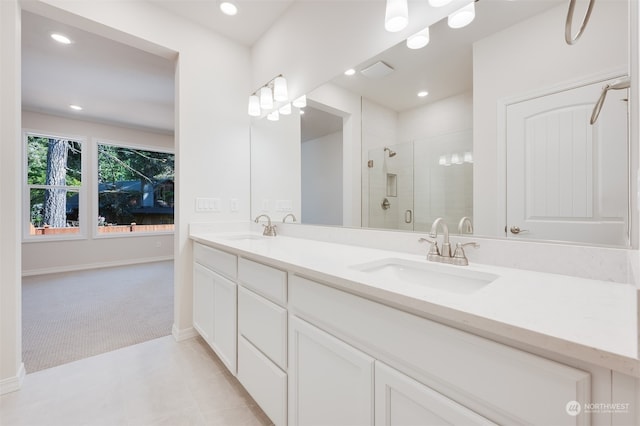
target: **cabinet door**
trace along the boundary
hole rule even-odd
[[[213,309],[214,315],[214,334],[212,347],[232,374],[236,375],[237,327],[237,284],[219,275],[214,273]]]
[[[197,263],[194,263],[193,276],[194,274],[193,285],[193,326],[210,346],[212,344],[214,333],[214,312],[213,308],[214,292],[214,273],[208,269]]]
[[[397,371],[377,361],[375,365],[375,426],[454,425],[496,425],[490,421],[428,387]]]
[[[194,267],[193,294],[193,323],[195,328],[212,348],[231,372],[236,375],[236,333],[237,327],[236,318],[237,296],[236,284],[203,266],[195,262]]]
[[[290,316],[289,397],[289,424],[294,425],[373,425],[373,378],[374,360],[370,357],[340,340],[294,316]]]

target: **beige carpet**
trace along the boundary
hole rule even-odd
[[[30,373],[171,334],[173,319],[173,261],[168,261],[76,272],[24,277],[22,287],[23,315],[23,359],[26,371]]]

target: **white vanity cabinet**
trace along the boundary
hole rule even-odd
[[[193,292],[193,326],[216,353],[232,374],[236,375],[237,326],[236,320],[237,298],[237,286],[235,282],[237,266],[237,256],[198,243],[194,243]]]
[[[287,425],[287,275],[284,271],[240,257],[238,265],[238,379],[275,425]]]
[[[289,414],[289,425],[338,425],[352,426],[373,424],[373,403],[374,359],[316,327],[292,316],[290,322]]]

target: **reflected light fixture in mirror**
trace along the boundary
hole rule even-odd
[[[441,7],[451,3],[452,0],[429,0],[429,5],[433,7]]]
[[[352,68],[347,70],[343,73],[347,76],[351,76],[355,75],[356,71],[356,70]]]
[[[302,108],[306,107],[307,103],[306,99],[306,95],[302,95],[302,96],[298,98],[293,101],[293,106],[297,107],[298,108]]]
[[[475,16],[475,2],[473,2],[452,13],[448,17],[448,27],[455,29],[462,28],[470,24],[474,20]]]
[[[267,115],[267,119],[271,121],[278,121],[279,119],[279,114],[278,110],[274,110],[276,111],[273,111]]]
[[[430,39],[429,31],[429,27],[426,28],[411,36],[406,40],[406,44],[409,49],[419,49],[425,47],[429,43]]]
[[[71,44],[71,40],[66,36],[62,34],[56,33],[52,33],[51,36],[52,39],[61,44],[67,44],[65,45]]]
[[[408,7],[407,0],[387,0],[386,4],[385,21],[385,29],[389,32],[397,32],[403,30],[408,24]]]
[[[292,112],[292,107],[291,103],[288,103],[286,104],[280,108],[279,109],[279,113],[282,115],[290,115]]]
[[[428,96],[428,91],[421,91],[417,93],[417,96],[422,98]]]

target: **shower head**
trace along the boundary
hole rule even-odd
[[[384,151],[388,151],[388,156],[390,157],[394,157],[396,154],[396,152],[391,150],[390,148],[386,147],[385,146]]]

